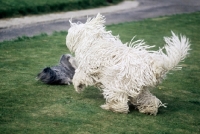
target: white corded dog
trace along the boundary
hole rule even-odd
[[[149,89],[158,85],[169,71],[169,70],[182,68],[177,64],[180,62],[187,56],[190,45],[189,40],[184,36],[178,36],[173,33],[171,37],[164,37],[166,44],[163,49],[165,49],[166,54],[161,49],[158,51],[153,51],[147,50],[153,47],[147,45],[141,40],[133,41],[132,39],[130,43],[123,44],[118,36],[113,36],[110,31],[106,31],[104,26],[105,20],[103,15],[99,14],[94,18],[88,18],[85,24],[79,23],[73,23],[70,21],[71,26],[66,37],[66,44],[70,51],[74,53],[78,64],[78,67],[73,78],[73,83],[76,91],[79,92],[88,86],[95,86],[101,89],[106,100],[105,104],[101,106],[104,109],[122,113],[128,113],[129,109],[128,102],[129,102],[136,106],[142,114],[144,113],[156,115],[160,106],[165,106],[158,98],[150,93]]]

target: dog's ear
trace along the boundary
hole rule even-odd
[[[66,55],[62,55],[60,59],[60,65],[61,65],[70,70],[74,70],[77,68],[73,67],[73,66],[70,61],[70,59],[73,57],[69,54],[64,54]]]

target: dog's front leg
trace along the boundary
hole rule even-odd
[[[139,112],[148,114],[152,115],[156,115],[158,111],[158,108],[161,106],[166,107],[165,104],[162,103],[157,97],[150,93],[151,92],[147,89],[143,89],[139,95],[135,98],[130,97],[130,99],[129,99],[132,104],[136,106],[139,110]]]
[[[85,87],[90,86],[88,85],[93,85],[93,81],[91,77],[88,76],[88,73],[87,75],[83,69],[82,70],[78,69],[77,69],[75,73],[72,81],[74,86],[75,90],[79,93],[85,89]]]
[[[78,92],[79,93],[84,90],[85,86],[84,82],[84,78],[83,77],[85,76],[81,75],[81,73],[80,72],[76,72],[73,77],[73,80],[72,80],[74,87],[77,93]]]

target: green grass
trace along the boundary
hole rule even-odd
[[[152,91],[163,102],[168,104],[168,108],[160,108],[157,116],[151,116],[143,114],[132,108],[130,114],[120,114],[102,110],[99,106],[105,102],[99,90],[93,87],[90,87],[80,94],[75,92],[73,86],[54,86],[46,85],[35,80],[37,73],[44,67],[57,64],[61,55],[69,52],[65,45],[65,40],[66,32],[55,33],[50,36],[44,35],[36,36],[32,38],[22,37],[17,40],[0,43],[0,72],[1,76],[0,87],[0,134],[20,133],[36,134],[53,133],[86,134],[100,134],[104,133],[109,134],[145,134],[149,133],[158,134],[196,134],[200,133],[200,62],[200,31],[200,12],[197,13],[169,16],[141,21],[108,26],[107,29],[112,30],[114,35],[120,34],[123,43],[131,40],[132,36],[137,35],[136,39],[144,39],[149,45],[157,45],[157,48],[164,46],[163,36],[171,36],[170,29],[177,33],[181,33],[190,38],[192,44],[190,54],[183,64],[183,69],[180,71],[173,71],[164,82]]]
[[[35,14],[49,13],[52,12],[67,11],[76,10],[85,9],[103,6],[107,6],[111,4],[115,4],[123,0],[1,0],[0,3],[0,18],[11,17],[21,16]]]

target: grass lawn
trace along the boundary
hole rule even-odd
[[[144,39],[149,45],[157,45],[157,48],[164,46],[163,36],[171,36],[170,29],[177,33],[181,33],[190,38],[192,46],[191,47],[190,56],[182,63],[183,67],[181,71],[174,71],[169,74],[166,80],[160,85],[152,91],[163,103],[168,103],[167,108],[160,108],[157,116],[151,116],[143,114],[132,108],[129,114],[119,114],[104,110],[99,107],[105,102],[99,90],[93,87],[89,87],[81,94],[76,93],[72,85],[69,86],[59,85],[52,86],[44,84],[35,80],[37,73],[45,67],[57,64],[61,55],[69,52],[65,45],[65,37],[68,32],[61,32],[48,36],[44,34],[30,38],[26,37],[19,38],[18,40],[0,43],[0,72],[1,76],[0,87],[0,134],[22,133],[33,134],[57,133],[82,134],[131,134],[135,133],[140,134],[145,134],[149,133],[158,134],[200,134],[200,42],[200,12],[196,13],[161,17],[157,18],[140,21],[107,26],[107,29],[112,30],[114,35],[119,34],[123,42],[130,41],[135,34],[137,39]]]
[[[91,8],[102,6],[106,6],[111,4],[115,4],[123,0],[0,0],[0,18],[11,17],[28,15],[33,14],[37,14],[54,12],[63,11],[77,10]]]

